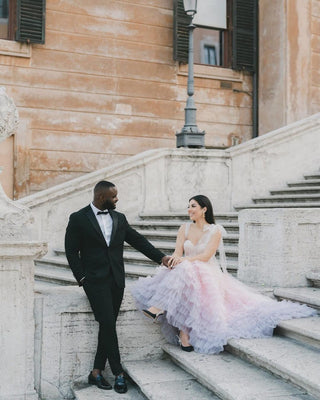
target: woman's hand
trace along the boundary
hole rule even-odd
[[[168,267],[171,269],[172,269],[177,265],[181,263],[181,262],[187,258],[184,257],[172,256],[168,263]]]

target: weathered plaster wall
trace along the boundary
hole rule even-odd
[[[260,61],[259,72],[259,131],[260,135],[316,113],[320,110],[320,0],[260,0],[259,5],[260,9],[259,50]]]
[[[47,0],[46,19],[46,45],[23,45],[0,39],[0,85],[4,85],[18,107],[21,122],[15,137],[15,196],[19,197],[38,191],[101,168],[148,149],[175,146],[175,132],[182,129],[186,96],[186,69],[177,65],[173,60],[172,54],[173,0],[111,0],[105,1]],[[251,137],[251,77],[228,69],[199,66],[195,71],[195,93],[199,128],[206,130],[206,146],[223,147],[231,145],[231,136],[237,136],[243,142]],[[227,88],[220,82],[228,82]]]
[[[14,172],[13,167],[14,163],[13,158],[13,135],[5,140],[0,144],[0,181],[2,184],[3,189],[9,198],[13,198],[13,180]]]
[[[284,112],[286,82],[285,75],[285,59],[284,57],[286,45],[285,0],[260,0],[259,3],[259,101],[259,133],[263,134],[286,124]]]
[[[316,65],[316,55],[319,51],[319,47],[315,33],[319,28],[320,0],[261,0],[259,4],[260,10],[259,32],[260,36],[259,43],[260,48],[259,55],[260,60],[259,75],[259,133],[263,134],[320,111],[313,105],[316,100],[314,85],[315,87]]]
[[[312,20],[311,25],[311,51],[312,49],[311,58],[311,93],[310,91],[311,99],[311,113],[319,112],[320,108],[320,0],[313,0],[312,3],[311,16]]]

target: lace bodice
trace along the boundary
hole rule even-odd
[[[196,244],[192,243],[189,239],[186,239],[184,243],[184,252],[185,256],[195,256],[198,254],[202,253],[205,249],[212,235],[218,231],[222,232],[223,237],[226,233],[225,229],[221,225],[215,224],[211,224],[204,228],[204,233],[200,239]],[[220,260],[221,264],[225,263],[225,256],[223,246],[223,241],[221,237],[218,249],[220,254]],[[188,236],[189,229],[192,223],[187,223],[185,230],[185,236]],[[208,262],[217,262],[216,258],[214,254]],[[224,265],[221,265],[224,270]]]

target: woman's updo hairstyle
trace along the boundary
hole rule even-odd
[[[213,212],[213,208],[209,198],[203,195],[195,195],[189,199],[189,203],[191,200],[195,200],[200,206],[202,208],[206,207],[207,209],[207,211],[205,213],[205,219],[207,223],[211,224],[215,224],[215,220]]]

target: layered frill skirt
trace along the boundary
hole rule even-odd
[[[152,277],[141,278],[132,286],[131,291],[139,308],[144,309],[154,306],[165,311],[164,317],[160,320],[163,333],[169,342],[176,343],[175,335],[180,329],[188,333],[191,344],[198,353],[212,354],[221,352],[228,339],[235,338],[259,338],[271,336],[276,325],[282,320],[304,317],[315,315],[316,311],[306,306],[286,301],[279,302],[256,292],[228,274],[223,273],[217,263],[191,262],[185,260],[172,271],[163,266],[158,267],[156,274]]]

